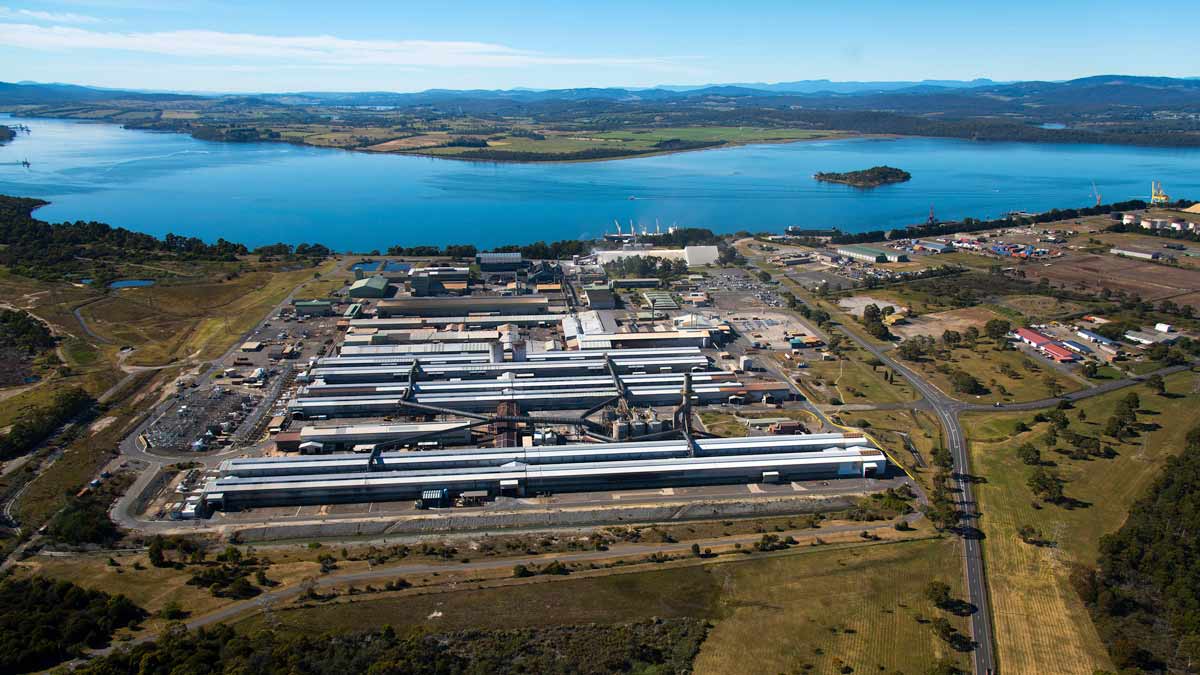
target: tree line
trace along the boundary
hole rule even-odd
[[[0,434],[0,460],[7,460],[27,453],[54,433],[57,429],[93,404],[94,400],[87,392],[78,387],[70,387],[57,392],[46,404],[33,407],[21,413],[6,433]]]
[[[4,265],[21,275],[44,280],[56,280],[69,273],[86,269],[86,263],[79,258],[104,261],[123,262],[154,259],[165,255],[184,259],[230,261],[249,252],[244,245],[219,239],[213,244],[207,244],[198,238],[167,234],[163,239],[94,221],[77,221],[52,224],[32,217],[33,210],[49,203],[42,200],[0,195],[0,265]]]
[[[1148,206],[1144,200],[1130,200],[1121,202],[1090,207],[1061,209],[1054,209],[1029,216],[1007,216],[1001,219],[981,220],[968,217],[961,221],[928,223],[910,226],[902,229],[877,230],[857,233],[844,233],[832,238],[830,242],[834,244],[848,244],[887,240],[893,238],[918,238],[950,235],[961,232],[972,232],[1007,227],[1017,227],[1072,219],[1084,216],[1101,215],[1110,213],[1144,209]]]
[[[16,348],[28,354],[36,354],[52,348],[56,342],[47,325],[25,311],[2,309],[0,313],[0,345]]]
[[[90,662],[74,671],[83,675],[173,675],[179,673],[259,673],[263,675],[312,675],[334,673],[369,673],[373,675],[452,675],[472,673],[690,673],[692,661],[708,631],[705,622],[695,619],[667,618],[620,625],[555,626],[504,630],[473,630],[436,634],[410,630],[398,631],[389,627],[344,635],[287,634],[264,630],[248,636],[224,624],[192,632],[175,623],[155,642],[135,645]]]
[[[22,673],[48,669],[76,656],[86,648],[101,648],[107,645],[116,630],[133,625],[145,617],[146,613],[123,595],[112,596],[106,593],[86,589],[69,582],[51,580],[43,577],[15,578],[9,577],[0,582],[0,673]]]
[[[1200,425],[1187,432],[1181,454],[1168,459],[1159,478],[1147,488],[1140,499],[1134,503],[1124,524],[1117,532],[1101,537],[1099,562],[1096,568],[1076,567],[1070,578],[1087,606],[1116,666],[1134,672],[1196,673],[1200,668],[1200,531]]]
[[[688,268],[686,261],[679,259],[672,259],[653,256],[643,256],[637,255],[615,260],[604,265],[606,273],[612,278],[657,278],[663,280],[687,274]]]

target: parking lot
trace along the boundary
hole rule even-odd
[[[745,271],[737,269],[711,271],[702,283],[697,284],[699,290],[709,292],[715,306],[720,309],[733,310],[749,307],[785,307],[786,303],[777,284],[763,282]]]

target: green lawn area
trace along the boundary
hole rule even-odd
[[[748,435],[748,429],[732,415],[724,413],[704,411],[700,413],[701,420],[708,432],[724,437],[743,437]]]
[[[799,374],[797,381],[807,390],[815,394],[818,401],[827,403],[836,398],[845,404],[862,403],[889,403],[915,400],[915,394],[907,380],[897,375],[891,384],[884,379],[887,368],[881,365],[873,367],[867,363],[873,355],[844,340],[846,346],[839,360],[823,361],[814,352],[801,355],[808,360],[806,368],[795,370]],[[786,367],[790,367],[791,361],[782,358],[781,362]]]
[[[944,392],[958,399],[983,402],[1016,402],[1038,400],[1055,396],[1048,381],[1054,381],[1063,393],[1081,389],[1080,383],[1062,374],[1046,361],[1040,361],[1017,350],[996,351],[989,340],[979,340],[975,348],[960,347],[951,351],[948,359],[928,358],[918,363],[905,360],[905,364],[913,367]],[[974,376],[989,392],[976,396],[955,391],[951,382],[951,373],[960,369]]]
[[[967,631],[966,620],[934,608],[923,596],[924,585],[935,578],[950,585],[954,597],[962,596],[958,542],[948,539],[924,539],[889,544],[804,547],[782,555],[587,577],[539,578],[535,583],[489,588],[463,588],[456,591],[377,598],[363,596],[350,603],[336,603],[297,608],[274,608],[268,617],[257,613],[236,624],[248,633],[268,625],[277,630],[310,634],[356,630],[384,625],[439,631],[635,621],[653,617],[692,617],[710,620],[714,625],[695,663],[695,673],[766,672],[836,672],[835,664],[848,664],[857,672],[889,672],[922,673],[935,658],[950,657],[961,667],[967,667],[967,656],[953,651],[935,635],[926,621],[944,615],[959,631]]]
[[[1074,460],[1048,450],[1040,441],[1050,424],[1031,425],[1033,413],[993,413],[965,415],[962,423],[969,437],[973,471],[982,479],[975,489],[983,516],[984,548],[996,624],[1000,664],[1008,672],[1090,673],[1111,666],[1085,609],[1066,581],[1070,562],[1095,563],[1099,537],[1120,527],[1131,504],[1159,473],[1165,459],[1183,446],[1183,437],[1196,422],[1194,412],[1200,399],[1193,391],[1198,377],[1192,373],[1179,373],[1167,378],[1167,389],[1178,397],[1159,397],[1145,387],[1127,388],[1085,400],[1067,412],[1073,431],[1096,437],[1119,400],[1130,391],[1138,392],[1141,402],[1140,421],[1148,427],[1139,436],[1118,444],[1108,437],[1101,439],[1118,453],[1114,459]],[[1032,470],[1015,456],[1015,447],[1027,441],[1042,449],[1043,460],[1057,464],[1051,469],[1064,478],[1066,495],[1083,503],[1078,509],[1045,504],[1035,509],[1035,499],[1026,482]],[[1055,545],[1040,547],[1023,543],[1015,533],[1021,525],[1033,525]],[[1021,434],[1016,427],[1018,420],[1033,428]],[[1080,410],[1087,420],[1078,420]]]

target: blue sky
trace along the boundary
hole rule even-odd
[[[1175,23],[1197,13],[1193,1],[1169,0],[1156,3],[1009,0],[1003,3],[951,2],[717,2],[666,0],[599,2],[455,2],[369,2],[133,0],[63,0],[56,2],[0,1],[0,81],[57,81],[101,86],[202,91],[415,91],[430,88],[548,88],[793,80],[1057,79],[1107,73],[1180,76],[1200,76],[1200,58]]]

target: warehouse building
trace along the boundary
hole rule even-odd
[[[1113,248],[1109,250],[1111,254],[1119,256],[1147,260],[1158,260],[1162,258],[1162,253],[1157,251],[1148,251],[1125,248]]]
[[[600,378],[600,382],[578,382],[567,385],[549,386],[536,380],[508,382],[508,386],[498,386],[493,382],[487,382],[484,388],[472,391],[460,385],[457,391],[440,392],[431,386],[419,386],[411,400],[421,404],[474,412],[495,411],[500,404],[512,402],[527,410],[575,410],[595,407],[613,399],[620,394],[609,378]],[[399,410],[407,385],[386,385],[377,388],[399,390],[388,394],[371,394],[369,388],[375,383],[363,383],[368,385],[354,395],[340,395],[296,398],[289,402],[288,411],[297,418],[374,416],[392,414]],[[711,382],[692,383],[693,401],[700,404],[768,402],[786,399],[789,394],[787,386],[778,382],[747,384],[735,381],[716,380]],[[626,398],[633,404],[652,406],[677,404],[680,398],[681,384],[634,384],[626,387]]]
[[[1128,340],[1144,347],[1159,344],[1174,344],[1177,340],[1177,336],[1158,332],[1153,332],[1137,330],[1138,331],[1127,331],[1123,336]]]
[[[469,280],[470,274],[470,267],[438,266],[431,266],[412,269],[407,275],[411,278],[423,277],[437,280],[444,283],[449,282],[465,282]]]
[[[462,444],[470,442],[471,436],[467,421],[447,422],[395,424],[372,424],[325,426],[303,426],[298,434],[302,446],[315,443],[319,452],[326,453],[356,450],[370,450],[377,444],[387,442],[402,442],[408,438],[420,435],[423,440],[434,440],[445,443]]]
[[[404,345],[354,345],[342,348],[338,356],[345,357],[387,357],[398,358],[407,357],[410,363],[415,357],[423,360],[433,357],[447,356],[445,354],[479,354],[488,358],[481,360],[499,360],[500,352],[496,342],[434,342],[434,344]]]
[[[415,391],[419,394],[482,393],[515,392],[539,389],[557,389],[565,391],[577,389],[590,389],[608,387],[613,383],[610,375],[598,376],[559,378],[527,378],[521,379],[507,378],[475,380],[433,380],[417,381]],[[319,379],[299,389],[299,398],[325,397],[384,396],[399,396],[407,391],[409,383],[389,380],[347,383],[329,383]],[[627,386],[639,386],[672,387],[677,393],[683,384],[685,375],[680,373],[625,374],[619,378]],[[690,373],[692,383],[697,386],[712,383],[725,383],[740,386],[731,372],[719,370]]]
[[[621,289],[658,288],[662,282],[656,278],[625,278],[621,279],[616,279],[611,282],[612,287]]]
[[[675,310],[680,308],[671,293],[665,291],[649,290],[642,293],[646,305],[653,310]]]
[[[375,330],[371,329],[361,330],[352,328],[346,337],[343,344],[347,346],[368,344],[376,345],[423,343],[483,343],[500,341],[500,333],[496,330],[468,330],[444,331],[433,328],[422,328],[410,330]]]
[[[489,353],[458,353],[436,354],[405,353],[399,354],[323,357],[316,360],[315,365],[319,366],[339,368],[360,367],[383,367],[410,368],[413,362],[419,360],[422,364],[445,363],[492,363],[493,359]]]
[[[418,499],[425,490],[444,490],[453,495],[482,490],[493,496],[677,486],[775,482],[819,478],[886,476],[888,469],[886,457],[863,438],[836,434],[700,439],[693,448],[684,440],[602,444],[587,444],[521,449],[470,449],[416,453],[384,453],[373,468],[362,455],[328,455],[312,457],[239,459],[222,462],[219,477],[208,482],[202,492],[208,509],[226,510],[271,505],[290,505]]]
[[[1085,356],[1091,354],[1093,350],[1079,342],[1072,340],[1065,340],[1061,342],[1062,346],[1072,351]]]
[[[1058,362],[1063,363],[1076,361],[1080,358],[1078,354],[1063,346],[1055,343],[1051,343],[1043,346],[1041,349],[1045,355]]]
[[[420,297],[398,298],[379,302],[377,306],[378,314],[384,318],[400,316],[420,317],[459,316],[469,317],[472,313],[504,314],[519,315],[546,314],[550,311],[548,298],[541,296],[468,296],[464,297],[446,297],[428,298]]]
[[[1037,331],[1027,328],[1021,327],[1014,332],[1018,339],[1036,348],[1040,349],[1048,344],[1053,343],[1053,339]]]
[[[929,240],[914,240],[912,245],[915,250],[938,254],[954,252],[955,248],[953,245]]]
[[[606,287],[592,287],[584,290],[584,294],[588,307],[594,310],[605,309],[615,309],[616,305],[616,297],[612,290]]]
[[[692,267],[717,264],[720,252],[718,246],[703,245],[701,246],[688,246],[681,249],[653,248],[637,248],[603,251],[596,252],[598,262],[602,265],[631,257],[653,257],[672,260],[683,260],[688,266]]]
[[[1091,342],[1111,347],[1118,347],[1119,343],[1095,332],[1084,329],[1080,329],[1076,331],[1076,335]]]
[[[333,302],[326,300],[300,300],[292,302],[296,315],[305,317],[312,316],[333,316]]]
[[[387,296],[389,292],[389,283],[386,277],[382,276],[373,276],[364,278],[354,281],[348,290],[348,296],[352,298],[382,298]]]
[[[418,297],[425,297],[449,294],[450,290],[438,279],[427,276],[418,276],[409,279],[409,288],[413,296]]]
[[[624,348],[683,347],[693,347],[702,348],[711,346],[711,334],[709,330],[691,330],[655,331],[632,333],[586,333],[578,336],[571,343],[580,350],[620,350]]]
[[[535,325],[546,326],[560,321],[566,314],[530,314],[526,315],[461,315],[439,316],[405,316],[364,319],[357,319],[349,324],[349,328],[378,329],[394,329],[417,328],[428,326],[443,326],[453,324],[460,324],[470,328],[494,327],[505,324],[512,324],[518,326],[528,326]]]
[[[521,253],[517,252],[485,252],[477,254],[476,260],[482,272],[514,271],[523,267],[524,263]]]
[[[836,248],[836,254],[863,262],[875,263],[896,262],[906,262],[908,259],[906,255],[897,251],[862,245],[849,245]]]
[[[625,358],[644,358],[674,356],[702,356],[700,347],[685,347],[626,348],[615,349],[611,348],[581,350],[559,351],[531,352],[527,353],[527,361],[562,361],[601,358],[606,355]]]
[[[421,366],[425,379],[492,379],[500,377],[569,377],[609,373],[605,358],[591,358],[586,360],[510,362],[482,364],[468,363],[426,364],[422,358]],[[708,370],[708,360],[703,356],[649,357],[647,358],[611,358],[618,374],[690,372],[694,369]],[[310,382],[320,378],[329,383],[369,382],[408,379],[408,370],[391,367],[359,367],[339,368],[316,366],[308,371],[307,376]]]

